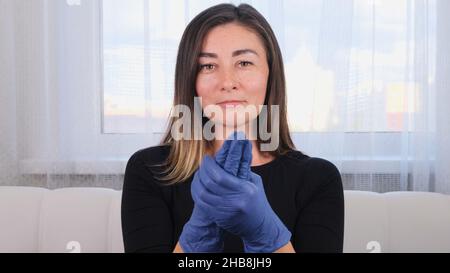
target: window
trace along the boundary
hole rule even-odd
[[[173,97],[173,82],[177,47],[184,27],[184,9],[180,2],[162,1],[134,1],[104,0],[103,5],[102,17],[103,35],[103,126],[102,133],[160,133],[164,131],[164,126],[168,117]]]
[[[412,55],[419,38],[415,36],[415,27],[424,25],[414,21],[415,6],[413,1],[375,1],[344,1],[323,3],[319,1],[285,1],[281,4],[282,20],[274,18],[273,11],[265,13],[275,31],[283,50],[288,92],[288,110],[292,132],[328,132],[336,130],[344,130],[348,132],[399,132],[411,127],[408,117],[418,111],[421,103],[421,92],[430,92],[412,78],[416,61]],[[103,133],[145,133],[153,128],[159,131],[169,113],[173,92],[173,79],[177,46],[189,16],[189,10],[196,6],[199,11],[213,3],[198,5],[196,1],[136,1],[104,0],[103,5],[103,56],[104,84]],[[435,27],[432,23],[433,18],[429,18],[430,26],[429,35],[435,35]],[[272,9],[264,2],[258,6],[261,12]],[[428,44],[430,56],[434,56],[435,50],[434,44]],[[428,79],[434,81],[433,72]]]
[[[330,1],[325,4],[321,1],[288,1],[289,8],[285,8],[285,66],[288,89],[289,113],[293,130],[299,132],[327,132],[334,131],[357,132],[393,132],[410,131],[413,127],[411,121],[415,112],[420,111],[423,96],[422,92],[431,92],[427,87],[417,80],[417,73],[428,74],[416,69],[418,64],[430,69],[429,82],[434,83],[434,68],[435,45],[432,38],[435,34],[435,16],[428,17],[429,22],[421,22],[415,15],[420,6],[414,1],[371,1]],[[431,62],[421,64],[422,60],[420,55],[414,56],[415,46],[426,46]],[[428,14],[433,15],[435,6],[430,2]],[[429,35],[421,37],[423,32]],[[417,28],[430,28],[425,30]]]
[[[302,150],[338,162],[344,162],[342,170],[354,173],[367,171],[397,173],[404,167],[405,153],[413,149],[409,134],[417,129],[417,117],[423,118],[425,111],[429,111],[427,130],[434,131],[434,112],[430,111],[434,104],[436,13],[436,1],[429,2],[401,0],[395,1],[382,0],[346,1],[287,0],[283,1],[259,1],[251,4],[261,12],[272,26],[281,47],[285,67],[288,102],[288,117],[294,143]],[[161,136],[169,114],[173,96],[173,81],[177,47],[185,27],[192,18],[204,9],[223,1],[179,1],[145,0],[136,1],[104,0],[102,14],[103,52],[103,92],[102,133],[116,135],[133,134],[137,136],[151,133],[154,139]],[[231,1],[237,4],[241,1]]]

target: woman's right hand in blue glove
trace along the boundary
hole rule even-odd
[[[194,200],[194,206],[193,211],[189,220],[184,226],[179,239],[179,243],[183,251],[187,253],[194,252],[221,252],[223,249],[223,230],[217,226],[213,220],[203,211],[199,207],[196,201],[195,193],[193,191],[192,196]],[[233,160],[227,160],[227,158],[233,158],[240,154],[242,154],[242,146],[236,147],[238,143],[227,139],[224,143],[216,155],[215,158],[216,163],[229,173],[237,176],[240,168],[239,161]],[[206,166],[199,165],[199,169],[195,172],[192,184],[196,184],[199,183],[199,171]],[[235,133],[229,138],[234,139],[242,136]],[[228,153],[232,147],[233,154]],[[242,170],[239,175],[243,176]],[[246,163],[249,165],[251,161],[251,157],[250,162]],[[237,140],[241,142],[245,140]]]

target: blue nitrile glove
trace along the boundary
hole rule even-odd
[[[251,142],[245,139],[245,134],[241,132],[235,132],[224,142],[223,147],[215,156],[217,164],[229,173],[233,175],[244,179],[248,179],[250,171],[250,167],[252,159],[252,147]]]
[[[194,205],[193,211],[189,220],[185,225],[179,239],[180,245],[184,252],[188,253],[191,252],[221,252],[223,249],[223,230],[218,227],[195,203]],[[228,152],[231,145],[231,140],[226,140],[215,157],[218,164],[223,168],[231,173],[234,173],[239,167],[238,163],[236,166],[229,163],[225,166],[225,163],[228,156]],[[198,174],[199,170],[198,169],[194,175],[192,183],[198,183]],[[193,193],[194,203],[196,198]],[[238,136],[236,135],[232,135],[231,138]],[[199,169],[203,167],[200,165]]]
[[[213,222],[211,218],[206,215],[204,210],[203,210],[195,203],[190,219],[186,223],[179,238],[179,243],[184,253],[201,252],[222,252],[223,248],[223,231]],[[194,175],[192,184],[199,179],[198,169]]]
[[[272,209],[265,195],[261,177],[250,171],[250,163],[247,164],[247,160],[252,157],[246,153],[251,153],[251,144],[249,141],[237,142],[235,145],[231,144],[227,161],[231,159],[231,163],[224,163],[235,165],[235,161],[242,159],[238,173],[241,174],[249,173],[249,179],[241,178],[227,172],[211,157],[207,155],[203,160],[202,165],[204,168],[199,169],[199,179],[192,186],[192,190],[197,197],[196,203],[215,221],[218,226],[242,238],[244,243],[245,252],[273,252],[288,243],[291,237],[291,233],[282,222]],[[237,150],[245,150],[244,155],[239,156]]]

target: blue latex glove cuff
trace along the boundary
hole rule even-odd
[[[179,238],[179,243],[181,247],[185,253],[217,253],[223,251],[223,231],[219,228],[212,222],[206,219],[202,213],[195,205],[190,219],[184,226],[183,230]]]

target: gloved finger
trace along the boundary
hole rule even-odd
[[[240,131],[236,131],[232,134],[233,140],[246,140],[246,136],[244,132]]]
[[[231,143],[231,140],[225,140],[222,146],[215,156],[215,159],[218,164],[222,167],[224,167],[224,166],[228,153]]]
[[[194,175],[194,177],[192,181],[191,188],[191,195],[194,202],[197,202],[198,196],[204,189],[199,180],[199,171],[196,171]]]
[[[205,168],[201,168],[198,176],[200,183],[204,188],[212,193],[219,195],[225,195],[235,193],[236,191],[235,189],[231,189],[228,187],[224,186],[219,183],[214,182],[212,179],[208,174]]]
[[[238,139],[238,137],[242,137],[242,133],[238,132],[233,132],[224,142],[221,148],[218,152],[216,156],[216,160],[222,168],[223,167],[224,167],[225,162],[228,155],[228,153],[232,140]]]
[[[249,175],[249,179],[248,180],[252,183],[258,187],[261,186],[263,189],[263,185],[261,176],[259,176],[259,175],[255,173],[250,171]]]
[[[202,163],[202,167],[196,172],[194,178],[195,180],[192,184],[191,189],[195,198],[203,194],[210,194],[218,196],[240,196],[238,195],[244,196],[248,193],[254,192],[258,188],[263,188],[262,184],[262,180],[260,176],[250,171],[249,174],[249,180],[241,179],[230,174],[225,171],[209,156],[206,155]],[[213,175],[218,173],[222,177],[214,179]]]
[[[211,205],[207,203],[199,196],[199,197],[195,203],[195,205],[199,207],[199,209],[203,211],[207,216],[209,218],[214,220],[217,215],[217,208],[215,205]],[[203,194],[202,196],[204,196]]]
[[[194,177],[191,186],[191,194],[194,201],[195,203],[197,200],[199,195],[206,191],[207,192],[216,193],[211,191],[212,186],[207,185],[209,184],[213,184],[209,181],[208,183],[203,182],[204,181],[208,181],[209,177],[204,178],[202,182],[201,175],[202,173],[199,168],[199,170],[194,174]]]
[[[211,178],[206,174],[204,170],[206,168],[199,168],[196,172],[194,176],[193,181],[191,185],[191,193],[193,197],[194,198],[198,198],[198,194],[199,195],[206,191],[215,194],[222,194],[230,191],[230,190],[222,188],[211,180]]]
[[[191,186],[191,193],[195,204],[198,204],[202,199],[204,203],[204,196],[208,196],[210,195],[219,197],[221,195],[218,195],[210,190],[207,185],[206,187],[199,177],[201,172],[196,172],[195,176],[195,180],[193,182]],[[209,205],[214,206],[223,206],[222,200],[219,200],[221,201],[214,204],[208,203]]]
[[[206,155],[203,159],[201,164],[200,171],[205,173],[205,175],[209,177],[211,181],[224,187],[232,191],[240,191],[241,185],[243,180],[229,173],[219,166],[211,157]]]
[[[217,212],[227,212],[234,211],[239,210],[237,211],[245,210],[246,205],[248,205],[248,201],[246,197],[249,197],[248,193],[253,193],[258,190],[256,186],[248,181],[242,181],[244,191],[236,194],[216,194],[209,191],[204,191],[199,195],[199,199],[210,206],[215,207]]]
[[[244,179],[248,179],[249,177],[249,172],[252,170],[250,169],[252,158],[252,146],[251,141],[247,140],[244,146],[244,149],[242,157],[238,171],[237,176],[240,178]]]
[[[230,148],[231,145],[234,141],[239,140],[245,140],[245,135],[243,132],[235,131],[227,138],[228,139],[224,142],[227,142],[229,146],[228,147],[228,152],[225,157],[225,160],[223,160],[223,164],[220,164],[220,161],[219,163],[225,170],[235,175],[237,174],[236,169],[236,165],[238,165],[234,162],[228,162],[226,166],[225,165],[226,159],[227,159]],[[236,151],[238,154],[239,155],[238,151]]]
[[[225,162],[224,169],[231,174],[236,176],[238,171],[243,151],[244,143],[245,145],[245,140],[233,140],[232,142]]]
[[[255,193],[259,188],[263,188],[262,185],[260,187],[257,183],[253,183],[249,180],[241,179],[230,174],[222,170],[224,177],[223,181],[218,182],[205,173],[208,171],[203,172],[206,174],[200,173],[200,182],[206,190],[202,191],[202,193],[206,192],[229,199],[237,197],[239,199],[244,199],[248,196]],[[257,177],[261,180],[259,176]]]
[[[202,194],[199,199],[202,205],[208,208],[209,208],[209,213],[210,213],[209,217],[217,219],[222,217],[220,216],[221,214],[233,211],[239,210],[238,204],[239,205],[240,205],[239,200],[230,200],[223,197],[208,193],[206,194]]]

